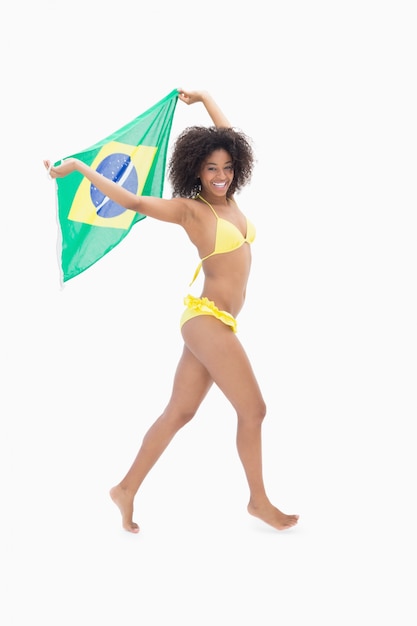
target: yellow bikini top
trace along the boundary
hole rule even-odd
[[[243,236],[239,229],[234,224],[227,220],[218,216],[212,205],[205,200],[199,193],[197,197],[207,204],[213,212],[217,220],[216,234],[214,250],[208,255],[201,259],[197,267],[190,285],[196,280],[202,266],[203,261],[214,255],[232,251],[242,246],[245,242],[250,244],[254,241],[256,233],[254,225],[246,218],[246,236]]]

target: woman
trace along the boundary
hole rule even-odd
[[[56,167],[46,160],[44,164],[52,178],[64,177],[75,171],[79,172],[103,193],[122,206],[150,217],[182,226],[197,250],[201,260],[194,275],[193,283],[201,267],[205,276],[201,297],[189,295],[184,299],[186,307],[181,319],[181,330],[184,342],[183,352],[175,372],[172,394],[164,411],[146,433],[135,460],[125,476],[109,493],[121,511],[123,529],[137,534],[139,527],[133,520],[134,498],[144,479],[178,431],[193,418],[213,383],[217,385],[231,403],[237,413],[237,450],[246,475],[250,494],[247,511],[278,530],[288,529],[297,523],[299,515],[287,515],[272,505],[266,494],[262,471],[261,428],[266,411],[266,406],[248,358],[237,337],[237,317],[244,303],[251,262],[251,244],[255,235],[254,227],[241,212],[233,196],[250,180],[254,159],[250,142],[244,134],[234,129],[208,92],[179,90],[179,99],[186,104],[203,103],[214,125],[210,127],[195,126],[185,129],[176,140],[167,171],[173,190],[172,199],[137,196],[104,177],[79,160],[71,158]]]

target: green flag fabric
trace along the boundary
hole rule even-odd
[[[84,151],[71,155],[81,160],[99,172],[135,194],[162,197],[164,184],[168,143],[175,109],[178,99],[178,90],[175,89],[161,100],[122,128]],[[122,241],[136,222],[142,220],[145,216],[123,208],[105,196],[81,174],[75,172],[65,178],[56,179],[58,220],[61,232],[61,266],[63,283],[74,277],[90,267]]]

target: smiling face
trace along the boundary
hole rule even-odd
[[[230,154],[222,148],[214,151],[206,158],[201,167],[199,177],[201,181],[202,193],[208,195],[212,195],[219,198],[226,195],[234,176],[233,164]]]

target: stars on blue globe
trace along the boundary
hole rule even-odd
[[[129,155],[121,153],[114,153],[104,158],[96,169],[99,173],[135,194],[137,193],[138,187],[138,178],[136,169]],[[102,218],[111,218],[119,216],[127,210],[115,202],[105,195],[92,184],[90,190],[91,199],[96,209],[96,214]]]

